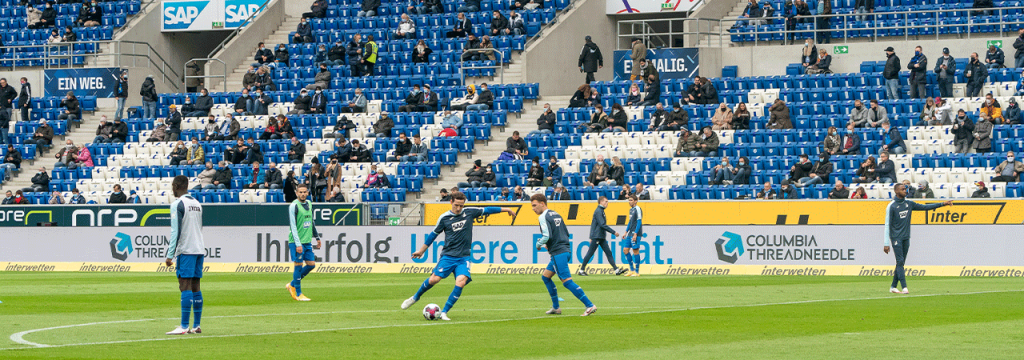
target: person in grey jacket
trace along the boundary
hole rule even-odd
[[[328,68],[326,64],[321,64],[319,68],[320,70],[314,77],[314,83],[306,86],[306,90],[314,91],[318,88],[323,89],[330,89],[330,83],[332,79],[332,75]]]
[[[866,126],[870,122],[871,118],[871,111],[865,106],[861,100],[854,100],[854,108],[850,110],[850,122],[854,123],[854,126],[859,128]]]
[[[593,257],[598,247],[602,249],[616,275],[621,275],[627,271],[622,268],[618,268],[615,262],[615,257],[608,244],[606,237],[606,233],[610,233],[619,238],[620,234],[607,225],[605,209],[608,205],[608,201],[606,197],[602,196],[598,198],[598,205],[593,214],[590,232],[590,237],[591,241],[586,255],[582,261],[580,269],[577,272],[578,275],[587,276],[586,267]]]
[[[909,294],[906,283],[904,268],[906,258],[910,244],[912,211],[917,210],[933,210],[945,206],[953,205],[951,201],[929,204],[925,205],[906,200],[907,194],[906,186],[898,183],[894,188],[895,199],[886,207],[885,214],[884,253],[889,254],[891,244],[895,256],[896,264],[890,292],[895,293]],[[898,291],[897,284],[902,285],[902,291]]]
[[[362,89],[357,88],[355,91],[355,97],[352,101],[348,102],[346,106],[342,107],[341,111],[344,113],[360,113],[366,110],[368,101],[366,97],[363,93]]]
[[[991,149],[991,137],[993,126],[993,124],[982,116],[975,125],[973,133],[974,139],[974,147],[977,153],[988,153]]]

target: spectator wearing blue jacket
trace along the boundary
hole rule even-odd
[[[463,124],[463,117],[460,115],[454,115],[451,111],[446,109],[444,112],[444,116],[441,124],[444,129],[451,128],[457,132],[461,128]]]
[[[293,37],[293,43],[309,43],[313,42],[312,31],[311,27],[306,17],[303,17],[300,21],[300,23],[297,27],[295,35]]]
[[[243,187],[246,189],[259,189],[261,184],[262,186],[265,181],[265,175],[263,171],[261,171],[259,161],[253,161],[252,164],[252,171],[250,175],[246,177],[246,182],[249,182]]]
[[[988,69],[996,69],[1004,67],[1005,55],[1003,50],[993,45],[989,45],[989,50],[986,55],[985,63]]]
[[[846,134],[843,136],[839,151],[836,155],[858,155],[861,144],[861,138],[855,131],[855,127],[853,122],[849,122],[847,126]]]
[[[561,184],[563,173],[563,171],[557,162],[557,158],[555,156],[551,156],[549,165],[545,172],[545,178],[552,186]]]
[[[888,121],[882,123],[882,127],[887,134],[889,140],[888,144],[881,146],[880,152],[887,152],[894,154],[902,154],[906,152],[906,145],[899,130],[891,125]]]

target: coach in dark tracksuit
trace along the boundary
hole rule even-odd
[[[883,251],[888,255],[891,244],[896,260],[896,265],[890,291],[894,293],[901,293],[896,286],[899,282],[902,287],[902,294],[908,294],[904,269],[905,260],[910,246],[910,229],[913,210],[931,210],[946,206],[952,205],[951,200],[943,203],[934,203],[925,205],[906,200],[907,190],[903,184],[897,184],[894,188],[895,199],[886,207],[884,243]]]
[[[598,199],[599,205],[593,214],[590,235],[591,242],[587,253],[583,260],[580,268],[577,272],[578,275],[587,276],[586,267],[594,255],[598,247],[602,249],[611,266],[615,271],[616,276],[624,273],[625,269],[620,269],[616,266],[614,253],[611,250],[606,239],[606,233],[611,233],[617,236],[621,235],[607,225],[606,216],[604,211],[608,204],[608,199],[603,196]]]

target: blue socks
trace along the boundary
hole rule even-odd
[[[455,286],[448,299],[442,311],[442,312],[447,313],[454,305],[458,300],[462,293],[463,287]]]
[[[193,292],[187,290],[181,292],[181,329],[189,329],[189,321],[190,315],[192,311],[193,299]]]
[[[551,278],[546,277],[542,276],[542,279],[548,291],[551,298],[554,310],[559,308],[559,301],[555,284]]]
[[[635,269],[633,257],[631,254],[627,253],[628,254],[625,254],[626,261],[627,261],[629,265],[629,269],[632,271],[635,271]]]
[[[563,286],[565,287],[587,307],[593,307],[593,304],[586,295],[580,286],[577,285],[574,281],[570,279],[570,280],[563,282]],[[547,279],[545,283],[550,283],[549,290],[550,293],[554,294],[554,285],[550,279],[544,278]]]
[[[303,265],[295,265],[293,273],[293,280],[291,284],[296,290],[296,294],[302,294],[301,289],[301,282],[303,269]]]
[[[641,262],[641,258],[639,254],[635,254],[633,255],[632,256],[632,261],[635,265],[636,270],[633,270],[638,273]]]
[[[306,277],[315,267],[315,265],[306,265],[302,267],[301,275],[300,279]]]
[[[203,300],[201,291],[197,292],[192,292],[193,304],[192,302],[193,310],[193,327],[199,327],[202,314]]]
[[[421,285],[421,286],[416,293],[413,298],[418,301],[425,292],[429,290],[434,286],[429,283],[429,279],[428,277]],[[461,294],[461,289],[460,292]]]

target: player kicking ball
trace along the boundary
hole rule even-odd
[[[909,294],[906,282],[904,267],[910,244],[910,229],[913,210],[931,210],[952,205],[952,201],[922,205],[906,199],[907,191],[904,184],[896,184],[893,190],[896,198],[886,207],[884,245],[883,251],[888,255],[891,245],[895,256],[896,264],[890,290],[891,293]],[[897,284],[902,286],[902,291],[897,288]]]
[[[319,234],[316,230],[313,218],[312,203],[307,199],[309,192],[307,185],[299,185],[296,189],[297,199],[290,204],[288,209],[290,230],[288,244],[294,264],[293,280],[285,285],[294,300],[301,301],[312,301],[303,294],[301,288],[301,280],[309,274],[315,267],[315,255],[312,250],[321,248],[321,240]],[[316,246],[312,245],[312,238],[316,238]]]
[[[202,277],[205,252],[205,247],[202,231],[202,205],[188,194],[188,178],[184,176],[176,176],[172,181],[172,189],[176,199],[171,205],[170,210],[171,231],[165,264],[169,267],[174,265],[173,259],[177,258],[176,276],[178,281],[181,298],[181,322],[180,326],[165,334],[169,335],[198,334],[202,332],[200,326],[203,304],[203,299],[200,287],[200,281]],[[193,317],[193,328],[189,328],[190,313]]]
[[[472,232],[474,220],[479,217],[504,212],[509,214],[514,220],[516,215],[514,210],[509,208],[489,207],[482,208],[472,207],[464,207],[466,200],[465,194],[458,191],[451,193],[451,210],[441,215],[434,230],[426,236],[424,244],[411,257],[415,259],[422,258],[427,250],[441,233],[445,234],[443,249],[439,260],[431,276],[423,282],[421,286],[414,295],[402,303],[401,309],[407,309],[418,301],[423,294],[443,279],[455,272],[456,278],[456,284],[439,316],[440,320],[451,321],[447,314],[461,296],[464,287],[471,281],[470,270],[472,239]]]
[[[559,299],[556,287],[551,278],[557,273],[563,285],[587,307],[581,316],[587,316],[596,312],[597,308],[589,299],[580,286],[572,280],[568,263],[571,255],[571,245],[567,228],[561,216],[547,207],[547,197],[542,194],[536,194],[531,197],[532,210],[539,216],[538,220],[542,235],[536,246],[538,251],[546,247],[550,256],[549,264],[542,274],[542,279],[550,295],[553,307],[545,313],[559,316],[562,312],[559,306]]]
[[[639,276],[641,258],[639,254],[640,245],[639,241],[642,234],[642,211],[638,204],[638,199],[636,195],[629,195],[628,202],[631,208],[629,213],[630,215],[625,235],[620,244],[623,250],[623,254],[629,263],[630,271],[625,276],[635,277]]]

